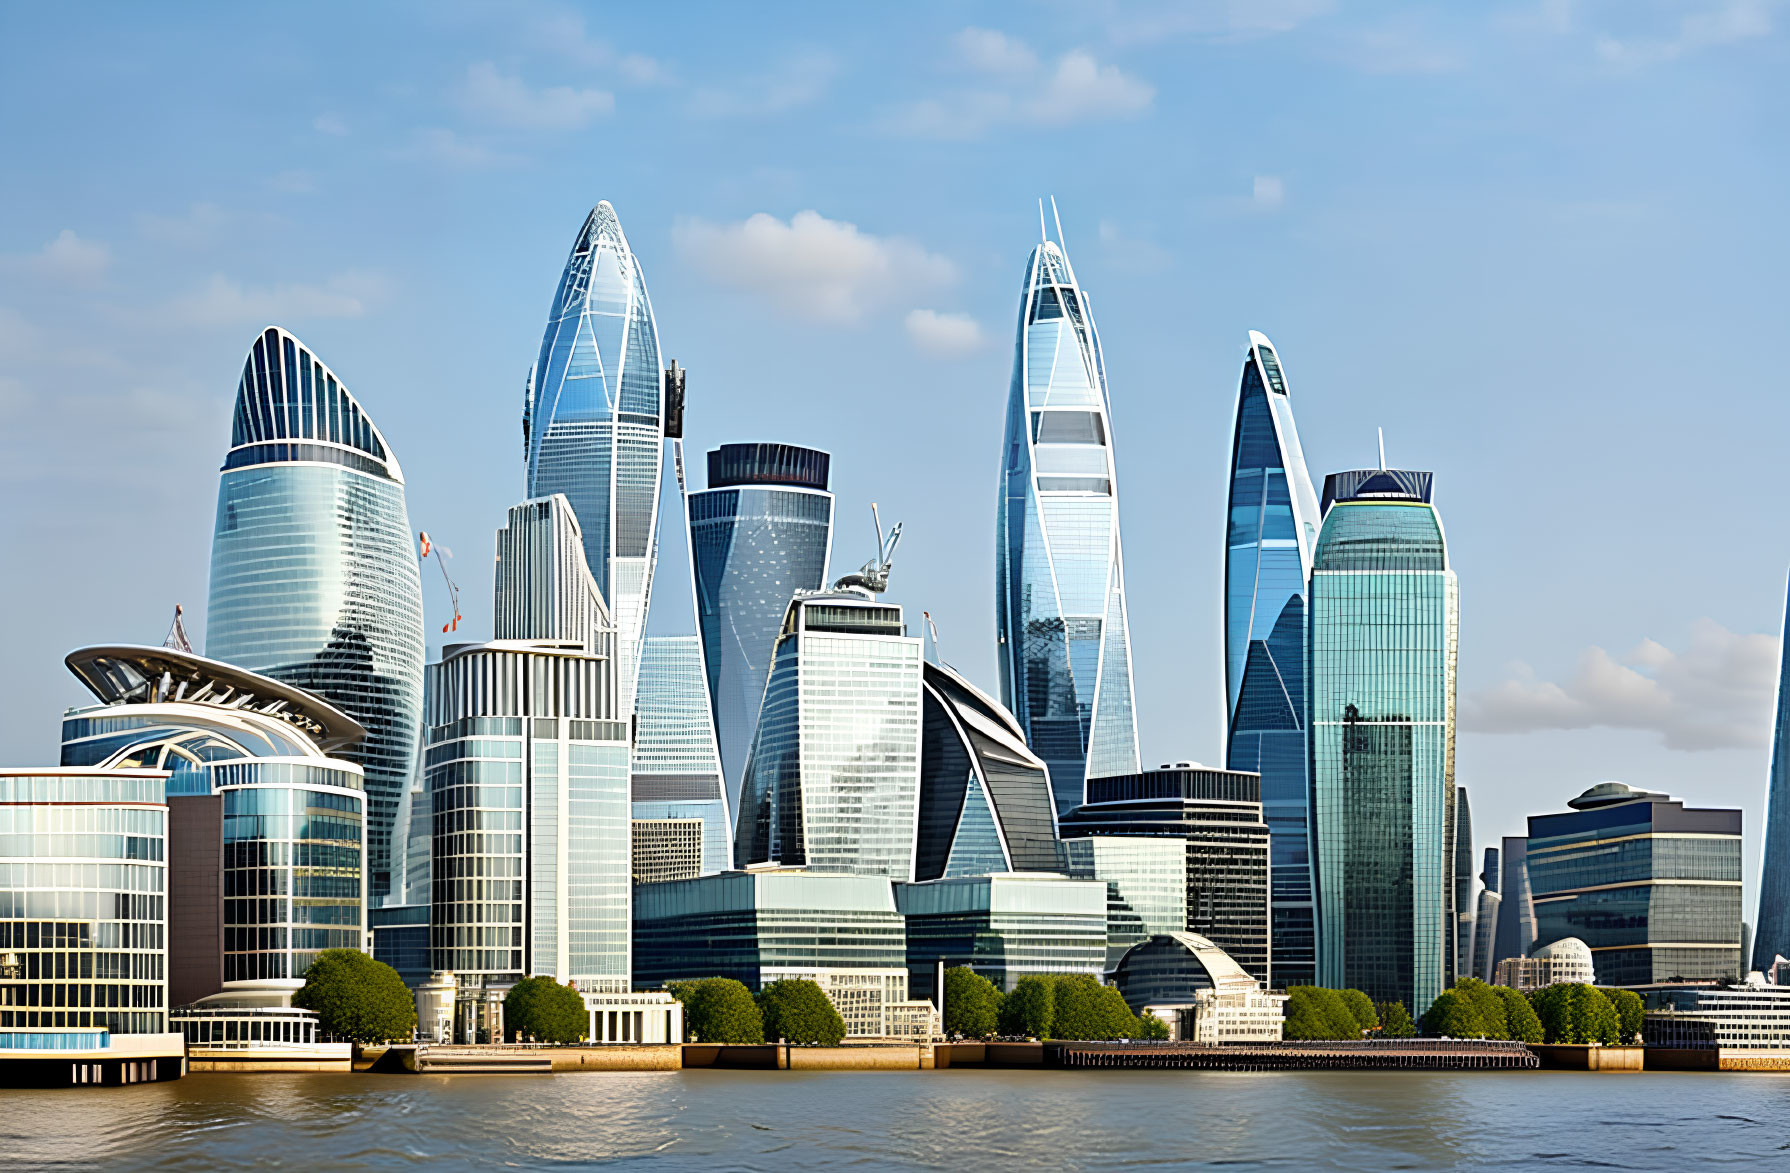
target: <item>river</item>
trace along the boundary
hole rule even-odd
[[[1402,1073],[1277,1073],[959,1070],[931,1072],[825,1073],[691,1070],[665,1073],[572,1073],[550,1076],[200,1075],[138,1087],[0,1092],[0,1167],[126,1170],[418,1170],[583,1168],[607,1164],[631,1170],[762,1170],[772,1173],[843,1169],[1114,1169],[1222,1166],[1228,1169],[1541,1169],[1571,1167],[1672,1171],[1714,1163],[1726,1168],[1790,1170],[1790,1077],[1766,1074]]]

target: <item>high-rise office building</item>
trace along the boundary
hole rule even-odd
[[[1527,839],[1520,836],[1504,836],[1501,840],[1498,889],[1500,896],[1496,921],[1491,940],[1491,951],[1483,964],[1495,972],[1496,963],[1507,958],[1527,956],[1536,941],[1536,922],[1532,890],[1526,859]]]
[[[635,714],[636,718],[632,763],[632,816],[637,822],[698,821],[701,828],[697,865],[699,874],[718,872],[731,867],[731,833],[715,742],[699,637],[693,635],[653,636],[644,639]]]
[[[1309,675],[1318,985],[1360,989],[1376,1000],[1400,1000],[1418,1017],[1444,988],[1453,965],[1453,845],[1449,840],[1453,782],[1458,595],[1439,517],[1431,503],[1431,473],[1376,469],[1328,476],[1309,592]]]
[[[708,488],[687,497],[698,624],[729,811],[737,817],[741,786],[780,629],[795,592],[821,590],[827,578],[834,500],[828,489],[830,456],[824,452],[777,443],[725,444],[707,455]]]
[[[231,447],[222,469],[212,550],[205,655],[313,692],[338,707],[366,729],[365,743],[344,753],[365,769],[368,892],[375,904],[387,896],[395,870],[393,836],[400,803],[409,792],[416,766],[425,649],[420,578],[406,507],[404,475],[383,436],[334,373],[289,332],[269,327],[254,343],[244,365],[234,410]]]
[[[1181,931],[1196,933],[1217,943],[1260,982],[1271,982],[1270,830],[1263,818],[1259,778],[1251,773],[1211,769],[1188,763],[1124,776],[1086,780],[1087,803],[1060,817],[1060,830],[1078,876],[1109,881],[1141,919],[1131,943],[1155,933]],[[1160,899],[1163,854],[1137,850],[1147,838],[1184,844],[1177,879],[1182,887],[1183,922],[1164,929],[1160,918],[1170,907]],[[1077,846],[1084,837],[1125,840],[1124,848],[1100,843]],[[1124,943],[1116,933],[1112,944]]]
[[[1009,712],[950,668],[928,660],[923,666],[921,785],[916,870],[917,880],[1023,871],[1062,872],[1067,863],[1056,835],[1056,819],[1047,767],[1026,745],[1023,732]]]
[[[1790,600],[1788,602],[1778,689],[1767,798],[1758,909],[1749,964],[1751,969],[1768,972],[1779,955],[1790,957],[1790,686],[1790,616]]]
[[[1526,861],[1535,909],[1535,946],[1546,946],[1567,938],[1579,938],[1591,949],[1599,981],[1609,985],[1632,986],[1683,980],[1738,980],[1741,976],[1741,810],[1689,808],[1661,793],[1638,790],[1614,781],[1594,786],[1568,802],[1569,812],[1529,816]]]
[[[529,374],[523,422],[527,493],[534,498],[563,492],[578,518],[589,569],[616,627],[618,712],[624,720],[632,714],[640,644],[650,601],[662,462],[664,375],[654,317],[639,262],[630,248],[612,206],[605,200],[592,209],[577,236],[552,303],[539,355]]]
[[[322,698],[282,682],[178,649],[117,644],[81,649],[68,655],[67,665],[101,704],[69,711],[63,720],[62,764],[105,769],[146,768],[167,771],[169,980],[175,1006],[223,995],[267,994],[274,1002],[290,998],[318,953],[331,948],[360,949],[366,943],[363,768],[339,756],[361,741],[365,729]]]
[[[1003,443],[996,521],[996,625],[1002,702],[1017,716],[1034,752],[1048,762],[1059,815],[1082,803],[1084,778],[1134,773],[1139,763],[1109,398],[1100,343],[1087,301],[1059,244],[1044,239],[1028,258]]]
[[[1475,909],[1473,897],[1473,838],[1471,812],[1466,786],[1456,786],[1454,802],[1454,825],[1451,835],[1454,845],[1453,870],[1454,948],[1454,968],[1451,972],[1456,976],[1472,976],[1471,958]]]
[[[514,506],[500,535],[495,610],[509,638],[446,647],[442,661],[429,667],[426,780],[432,815],[431,967],[458,974],[463,999],[532,975],[547,975],[592,994],[630,991],[631,846],[628,724],[619,714],[615,634],[600,593],[579,556],[578,527],[567,524],[566,497],[556,495]],[[566,615],[583,615],[583,626],[563,624]]]
[[[900,606],[879,602],[869,591],[847,588],[798,596],[790,603],[776,649],[743,785],[735,839],[736,866],[773,863],[812,870],[880,875],[893,880],[914,880],[920,787],[922,666],[920,639],[907,636]]]
[[[1272,834],[1273,965],[1276,978],[1285,985],[1311,984],[1315,974],[1312,901],[1307,819],[1309,776],[1305,714],[1306,590],[1321,515],[1295,427],[1286,373],[1274,348],[1265,336],[1251,330],[1242,375],[1234,428],[1227,518],[1225,618],[1228,713],[1228,768],[1261,774],[1263,806]]]
[[[1482,885],[1475,910],[1470,961],[1466,974],[1489,983],[1495,972],[1494,945],[1501,900],[1500,891],[1500,848],[1489,847],[1484,850],[1484,864],[1479,877]]]

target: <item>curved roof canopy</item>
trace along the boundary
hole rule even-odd
[[[365,739],[367,729],[314,693],[229,664],[175,649],[142,645],[104,645],[78,649],[64,658],[68,668],[103,702],[111,705],[189,703],[250,712],[287,722],[305,733],[325,754],[353,746]]]
[[[1184,932],[1171,932],[1152,936],[1133,946],[1120,961],[1116,972],[1123,974],[1133,957],[1171,952],[1178,948],[1188,954],[1203,971],[1212,988],[1222,992],[1257,989],[1260,985],[1230,955],[1206,937]]]
[[[1585,810],[1639,799],[1662,800],[1668,797],[1665,793],[1642,790],[1617,781],[1607,781],[1593,786],[1568,802],[1568,806],[1576,810]]]

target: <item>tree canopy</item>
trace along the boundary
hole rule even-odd
[[[1137,1017],[1137,1032],[1134,1037],[1142,1040],[1161,1041],[1167,1040],[1171,1033],[1169,1025],[1145,1008]]]
[[[1423,1017],[1423,1034],[1433,1037],[1466,1038],[1484,1038],[1486,1030],[1469,995],[1457,989],[1450,989],[1442,992],[1433,1002]]]
[[[1601,989],[1602,993],[1610,1000],[1618,1016],[1621,1042],[1626,1043],[1636,1042],[1643,1029],[1645,1014],[1645,1006],[1640,996],[1632,990],[1622,989]]]
[[[1006,995],[1001,1004],[999,1014],[1000,1032],[1005,1035],[1026,1036],[1043,1040],[1048,1037],[1054,1020],[1055,983],[1045,975],[1025,975],[1020,978],[1011,992]]]
[[[769,1037],[800,1045],[835,1046],[843,1039],[846,1029],[843,1019],[821,987],[812,980],[792,978],[769,982],[759,991],[758,1004],[763,1017],[763,1032]]]
[[[1380,1002],[1377,1009],[1381,1026],[1380,1035],[1384,1038],[1408,1038],[1416,1036],[1417,1028],[1402,1001]]]
[[[1378,1028],[1381,1024],[1373,1002],[1362,991],[1355,989],[1344,989],[1336,992],[1361,1030],[1368,1031]]]
[[[505,1032],[512,1038],[559,1044],[577,1043],[587,1038],[589,1031],[589,1012],[582,997],[570,986],[557,984],[551,978],[537,976],[519,980],[506,995],[504,1002]]]
[[[1289,1040],[1340,1040],[1361,1038],[1363,1029],[1355,1013],[1340,992],[1321,987],[1301,985],[1289,987],[1285,1012],[1284,1037]]]
[[[1622,1023],[1615,1007],[1602,991],[1583,983],[1560,983],[1532,992],[1530,999],[1547,1043],[1616,1045],[1621,1039]]]
[[[968,1038],[986,1038],[998,1031],[1002,994],[990,980],[965,965],[946,969],[944,975],[944,1014],[942,1027],[946,1036],[959,1035]]]
[[[1112,1040],[1137,1037],[1139,1024],[1116,987],[1105,985],[1090,974],[1054,974],[1054,1019],[1048,1028],[1048,1037],[1069,1040]]]
[[[1544,1033],[1540,1022],[1528,998],[1513,988],[1501,986],[1490,987],[1504,1002],[1508,1035],[1510,1039],[1526,1043],[1539,1043],[1543,1041]]]
[[[694,1042],[724,1044],[761,1044],[765,1042],[764,1022],[760,1007],[744,984],[732,978],[713,977],[669,983],[668,989],[684,1006],[686,1035]]]
[[[331,949],[320,952],[306,972],[304,985],[293,997],[293,1005],[318,1012],[322,1029],[333,1036],[365,1044],[409,1039],[416,1024],[414,997],[394,969],[356,949]]]
[[[1496,988],[1480,980],[1465,976],[1457,981],[1455,990],[1470,1003],[1484,1033],[1474,1036],[1456,1034],[1451,1037],[1480,1037],[1497,1040],[1509,1039],[1508,1015],[1505,1001]]]

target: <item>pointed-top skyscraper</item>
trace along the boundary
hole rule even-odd
[[[1227,764],[1230,769],[1260,772],[1264,817],[1271,829],[1273,973],[1288,986],[1314,981],[1314,936],[1307,822],[1308,771],[1305,710],[1306,590],[1321,516],[1295,428],[1287,378],[1273,345],[1263,334],[1250,330],[1236,413],[1227,518],[1225,619],[1228,714]]]
[[[1031,748],[1049,764],[1058,813],[1082,804],[1084,778],[1136,773],[1139,763],[1108,391],[1098,336],[1088,305],[1060,243],[1045,239],[1031,252],[1024,280],[1003,450],[996,521],[996,616],[1002,702],[1020,720]]]
[[[527,491],[532,499],[562,492],[569,500],[581,528],[588,565],[616,624],[620,714],[632,714],[642,636],[651,590],[662,454],[664,378],[656,329],[644,278],[611,205],[602,201],[590,212],[575,241],[553,301],[538,359],[530,372],[524,419]]]

